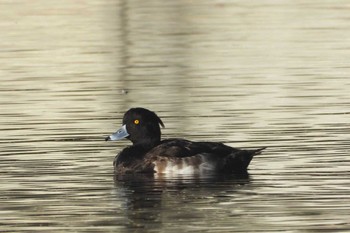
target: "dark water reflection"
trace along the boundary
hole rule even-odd
[[[171,230],[176,231],[182,225],[191,226],[187,229],[195,229],[203,231],[212,231],[216,228],[207,229],[207,221],[218,220],[216,214],[224,208],[219,205],[234,205],[236,196],[239,198],[239,192],[243,185],[248,184],[250,180],[248,174],[242,175],[209,175],[205,177],[195,177],[191,176],[178,178],[157,177],[146,175],[135,175],[119,176],[115,177],[116,194],[123,197],[125,200],[126,213],[128,217],[127,228],[138,228],[152,230]],[[216,226],[217,230],[225,226]],[[234,211],[233,209],[228,211]]]
[[[48,1],[43,0],[29,1],[0,1],[1,54],[0,84],[0,232],[179,232],[201,231],[214,232],[350,232],[350,159],[349,155],[350,59],[349,1],[227,1],[223,0],[161,1],[118,0]],[[230,146],[250,148],[269,147],[253,160],[247,177],[218,176],[190,177],[114,177],[112,163],[115,154],[128,144],[127,140],[108,144],[102,139],[120,125],[122,115],[129,107],[142,106],[156,111],[165,123],[164,138],[183,137],[191,140],[224,142]]]
[[[141,176],[120,177],[115,180],[116,194],[119,200],[123,200],[128,222],[122,224],[129,229],[144,229],[162,231],[175,231],[179,229],[194,230],[207,232],[220,231],[254,231],[259,228],[263,231],[279,231],[287,227],[296,230],[315,232],[322,230],[333,232],[349,229],[348,214],[348,208],[344,201],[349,199],[347,188],[339,189],[338,183],[348,183],[349,173],[320,173],[314,174],[309,172],[302,174],[270,174],[268,180],[251,177],[248,174],[240,177],[232,176],[185,177],[172,179]],[[258,176],[266,178],[267,174],[261,174]],[[337,209],[336,218],[333,210]]]

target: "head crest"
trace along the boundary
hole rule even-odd
[[[162,128],[166,128],[165,127],[161,119],[154,113],[157,119],[159,124],[160,124]]]

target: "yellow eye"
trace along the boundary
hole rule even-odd
[[[135,121],[134,119],[134,124],[138,125],[140,122],[137,118]]]

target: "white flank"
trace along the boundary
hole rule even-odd
[[[215,164],[212,164],[207,161],[206,160],[204,156],[200,156],[200,160],[203,161],[198,165],[193,165],[187,158],[179,159],[179,160],[175,162],[171,161],[166,161],[166,166],[162,168],[158,167],[158,165],[159,161],[157,161],[153,162],[155,171],[157,174],[172,175],[190,175],[201,174],[201,173],[213,171],[215,168]]]

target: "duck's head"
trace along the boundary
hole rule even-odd
[[[144,108],[131,108],[125,113],[123,118],[122,127],[116,131],[116,132],[109,136],[105,139],[106,141],[111,140],[119,140],[125,138],[129,139],[135,145],[154,146],[160,142],[161,135],[160,126],[164,127],[164,125],[160,118],[153,112]]]

